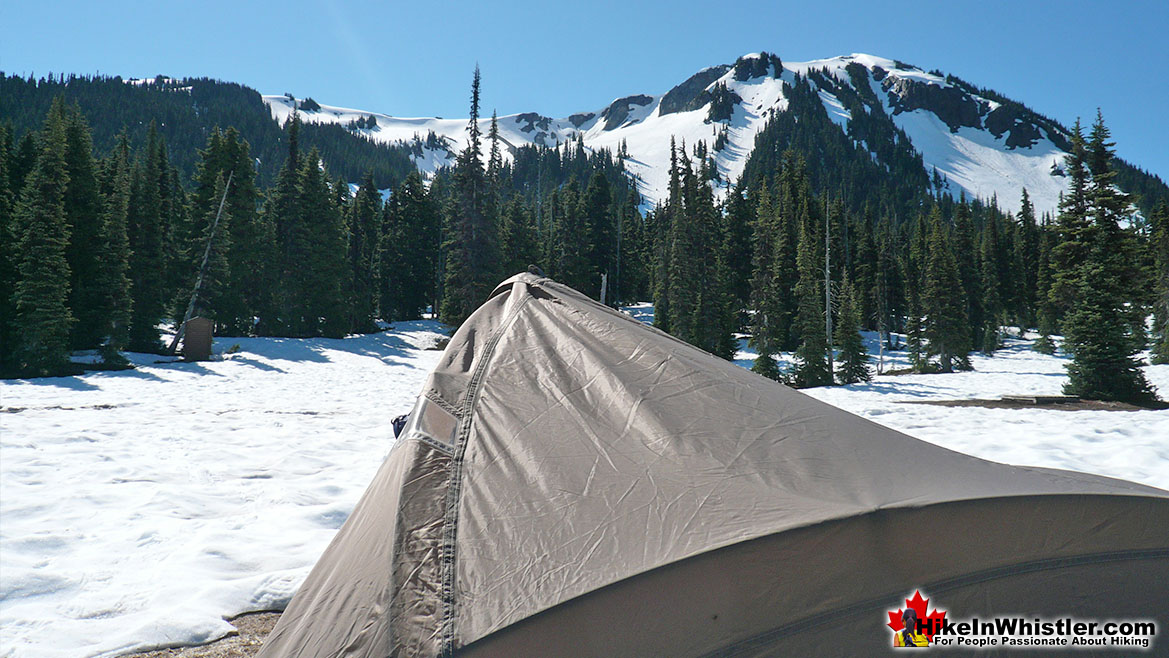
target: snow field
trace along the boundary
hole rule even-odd
[[[55,658],[116,655],[127,650],[210,641],[232,630],[222,618],[253,610],[283,608],[350,512],[393,443],[390,419],[409,410],[441,351],[427,351],[441,336],[438,323],[413,321],[384,333],[343,339],[216,339],[218,354],[238,343],[241,350],[219,362],[155,364],[158,357],[133,354],[138,370],[89,373],[79,377],[0,381],[0,657]],[[1169,489],[1169,411],[1080,411],[992,409],[905,404],[910,401],[1000,397],[1004,394],[1059,394],[1066,360],[1030,351],[1030,341],[1011,340],[992,358],[973,355],[974,372],[941,375],[881,376],[866,384],[805,390],[806,394],[936,444],[994,461],[1093,472]],[[1169,394],[1169,366],[1149,366],[1145,372],[1164,397]],[[626,309],[633,317],[652,323],[653,306],[644,303]],[[905,368],[904,352],[886,353],[885,368]],[[744,342],[735,362],[749,368],[755,355]],[[876,335],[864,335],[875,356]],[[791,355],[781,355],[781,367],[790,367]]]

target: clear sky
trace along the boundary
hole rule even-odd
[[[12,73],[100,73],[127,77],[206,76],[242,83],[265,93],[292,93],[328,104],[406,116],[466,117],[471,71],[477,62],[482,69],[484,114],[533,111],[556,117],[603,107],[615,98],[636,93],[662,93],[705,66],[731,62],[744,53],[766,50],[796,62],[862,51],[953,74],[977,85],[992,88],[1068,125],[1080,116],[1089,123],[1100,107],[1123,157],[1169,181],[1169,0],[1055,1],[808,2],[768,1],[755,2],[598,0],[557,3],[527,0],[508,2],[281,0],[275,2],[160,0],[51,1],[3,0],[0,4],[0,70]]]

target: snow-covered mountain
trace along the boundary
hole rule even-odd
[[[996,197],[1000,207],[1017,211],[1022,188],[1026,188],[1039,212],[1054,210],[1066,182],[1062,169],[1068,142],[1066,130],[1056,123],[994,93],[979,90],[961,80],[881,57],[857,54],[807,62],[784,62],[769,53],[752,53],[731,64],[705,68],[664,94],[623,96],[604,107],[556,119],[529,112],[498,117],[499,132],[506,146],[566,144],[581,137],[586,148],[618,151],[623,144],[628,153],[627,168],[637,179],[647,206],[661,200],[667,188],[670,137],[690,146],[704,140],[714,156],[723,184],[722,191],[742,174],[757,137],[773,114],[787,111],[796,75],[805,78],[817,93],[828,118],[881,164],[880,149],[865,143],[862,131],[853,129],[854,113],[888,117],[920,154],[927,175],[936,170],[948,192],[989,200]],[[451,162],[467,140],[466,119],[400,118],[387,114],[328,106],[285,96],[265,95],[264,99],[276,120],[283,122],[298,107],[303,121],[342,124],[377,141],[410,143],[419,169],[428,174]],[[485,134],[490,119],[480,120]]]

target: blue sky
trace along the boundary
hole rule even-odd
[[[465,117],[471,72],[477,61],[482,70],[485,113],[534,111],[551,117],[600,108],[616,97],[637,93],[662,93],[703,67],[730,62],[743,53],[768,50],[794,62],[862,51],[957,75],[977,85],[996,90],[1068,125],[1079,116],[1089,123],[1100,106],[1123,157],[1169,180],[1169,57],[1164,45],[1169,29],[1169,1],[1062,2],[809,2],[611,1],[556,3],[521,0],[507,3],[286,0],[271,3],[173,0],[33,3],[13,0],[0,3],[0,69],[10,73],[93,72],[137,78],[162,73],[173,76],[208,76],[242,83],[266,93],[292,93],[330,104],[406,116]]]

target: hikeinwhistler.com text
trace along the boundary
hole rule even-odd
[[[1157,634],[1156,622],[1151,620],[1083,620],[1071,618],[1052,619],[1013,617],[996,617],[988,620],[973,619],[956,621],[935,619],[918,622],[924,631],[933,633],[932,646],[940,647],[977,649],[988,648],[1085,648],[1148,649],[1152,647]]]

